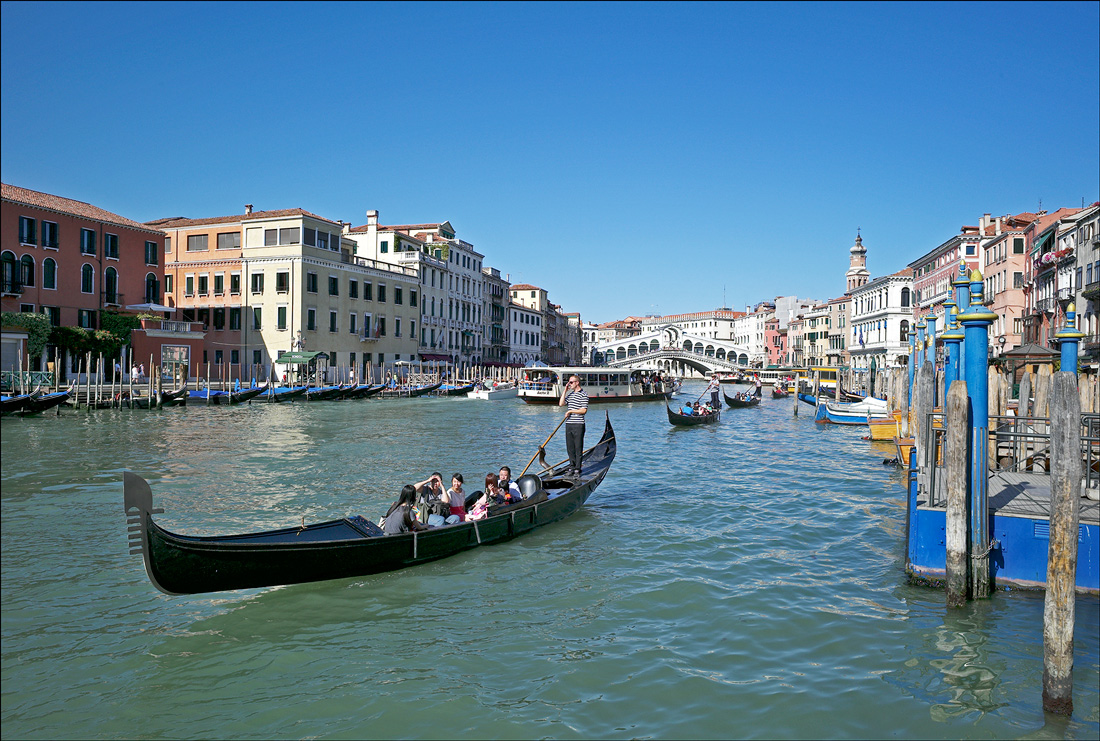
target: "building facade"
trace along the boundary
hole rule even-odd
[[[848,333],[850,364],[855,370],[868,371],[874,362],[876,369],[900,367],[908,363],[908,339],[913,326],[913,281],[911,269],[906,268],[894,274],[874,279],[852,291],[850,295],[850,332]]]
[[[543,361],[543,312],[537,309],[514,301],[508,307],[511,336],[509,346],[509,364],[522,367],[536,361]]]

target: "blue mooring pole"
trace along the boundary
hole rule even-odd
[[[988,424],[988,327],[998,316],[982,305],[983,293],[982,274],[976,270],[971,274],[969,297],[970,302],[966,311],[958,317],[964,328],[965,376],[971,411],[969,488],[970,518],[970,573],[972,598],[981,599],[989,597],[991,576],[989,564],[989,553],[993,544],[990,538],[988,516]]]
[[[956,304],[960,315],[968,310],[970,304],[969,275],[965,262],[961,262],[959,269],[959,274],[953,283]],[[965,379],[965,339],[959,344],[959,354],[957,360],[957,379]]]
[[[908,337],[909,344],[908,367],[909,387],[908,396],[908,405],[911,409],[912,401],[912,396],[915,372],[916,361],[914,356],[915,354],[915,334],[911,331]]]
[[[1053,336],[1061,343],[1061,351],[1060,370],[1078,374],[1078,347],[1080,340],[1086,335],[1077,330],[1075,305],[1071,303],[1067,308],[1065,319],[1065,326]]]
[[[935,333],[937,318],[935,315],[930,315],[926,317],[927,329],[927,350],[925,360],[932,363],[934,370],[936,365],[936,337]]]
[[[944,343],[946,356],[944,367],[944,390],[945,398],[950,389],[952,382],[959,379],[959,357],[964,336],[963,329],[957,324],[958,312],[954,304],[944,305],[949,311],[947,318],[947,327],[941,338]]]

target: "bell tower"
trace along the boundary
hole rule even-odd
[[[861,237],[857,228],[857,236],[854,244],[850,249],[850,266],[846,274],[847,286],[846,293],[850,293],[854,289],[862,286],[869,282],[869,272],[866,267],[866,248],[863,246]]]

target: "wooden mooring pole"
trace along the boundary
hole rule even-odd
[[[1080,408],[1075,373],[1061,371],[1054,375],[1050,397],[1052,470],[1051,475],[1051,502],[1047,580],[1044,610],[1044,663],[1042,700],[1044,711],[1070,716],[1073,709],[1072,691],[1073,641],[1075,618],[1075,590],[1079,529],[1079,507],[1081,476],[1080,429]]]
[[[945,405],[946,421],[946,436],[944,448],[947,499],[945,540],[946,546],[946,590],[948,607],[962,607],[967,601],[969,581],[968,576],[968,552],[967,543],[968,517],[967,506],[968,412],[969,406],[966,381],[952,381]]]

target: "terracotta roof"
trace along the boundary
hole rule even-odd
[[[0,184],[0,193],[3,199],[11,201],[92,220],[122,226],[148,232],[155,232],[155,230],[141,223],[113,213],[87,203],[27,189],[7,184]]]
[[[1053,212],[1037,217],[1033,224],[1034,229],[1033,234],[1037,235],[1047,230],[1050,226],[1064,217],[1071,216],[1083,209],[1075,208],[1061,208]]]
[[[536,286],[528,284],[513,284],[510,289],[517,290],[543,290]]]
[[[299,208],[265,211],[254,211],[250,214],[245,214],[194,219],[182,217],[172,217],[146,222],[146,227],[161,229],[168,229],[225,223],[230,223],[273,218],[283,218],[293,216],[304,216],[327,222],[338,227],[338,223]]]

